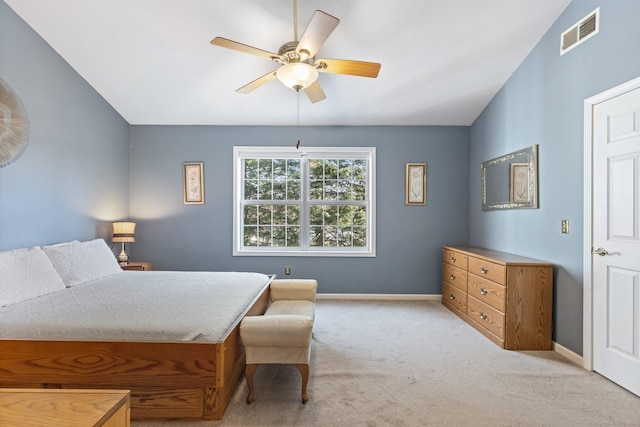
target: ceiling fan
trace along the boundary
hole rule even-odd
[[[339,23],[339,19],[324,12],[316,10],[301,38],[298,40],[297,21],[297,1],[293,0],[294,28],[294,40],[284,43],[279,49],[277,54],[221,37],[214,38],[210,43],[214,45],[266,58],[281,64],[278,69],[270,72],[239,88],[236,92],[247,94],[267,83],[277,78],[286,86],[298,91],[303,90],[313,104],[324,99],[326,95],[317,80],[319,72],[376,78],[382,64],[369,62],[338,59],[315,59],[316,53]]]

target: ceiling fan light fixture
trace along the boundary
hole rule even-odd
[[[303,63],[291,63],[281,66],[276,72],[277,78],[286,86],[295,90],[301,88],[305,89],[316,81],[318,77],[318,70],[309,64]]]

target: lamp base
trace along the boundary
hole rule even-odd
[[[122,249],[120,253],[117,258],[120,265],[124,265],[128,264],[128,255],[126,254],[124,246],[124,241],[122,244]]]

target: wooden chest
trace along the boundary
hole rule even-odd
[[[519,256],[481,248],[463,247],[443,247],[442,301],[444,305],[502,348],[514,350],[551,350],[552,342],[552,316],[553,264]]]

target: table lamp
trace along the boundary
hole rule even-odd
[[[122,249],[120,253],[117,258],[119,263],[122,265],[126,265],[128,261],[128,256],[125,250],[125,243],[135,242],[135,230],[136,222],[113,222],[113,233],[112,242],[117,243],[122,243]]]

